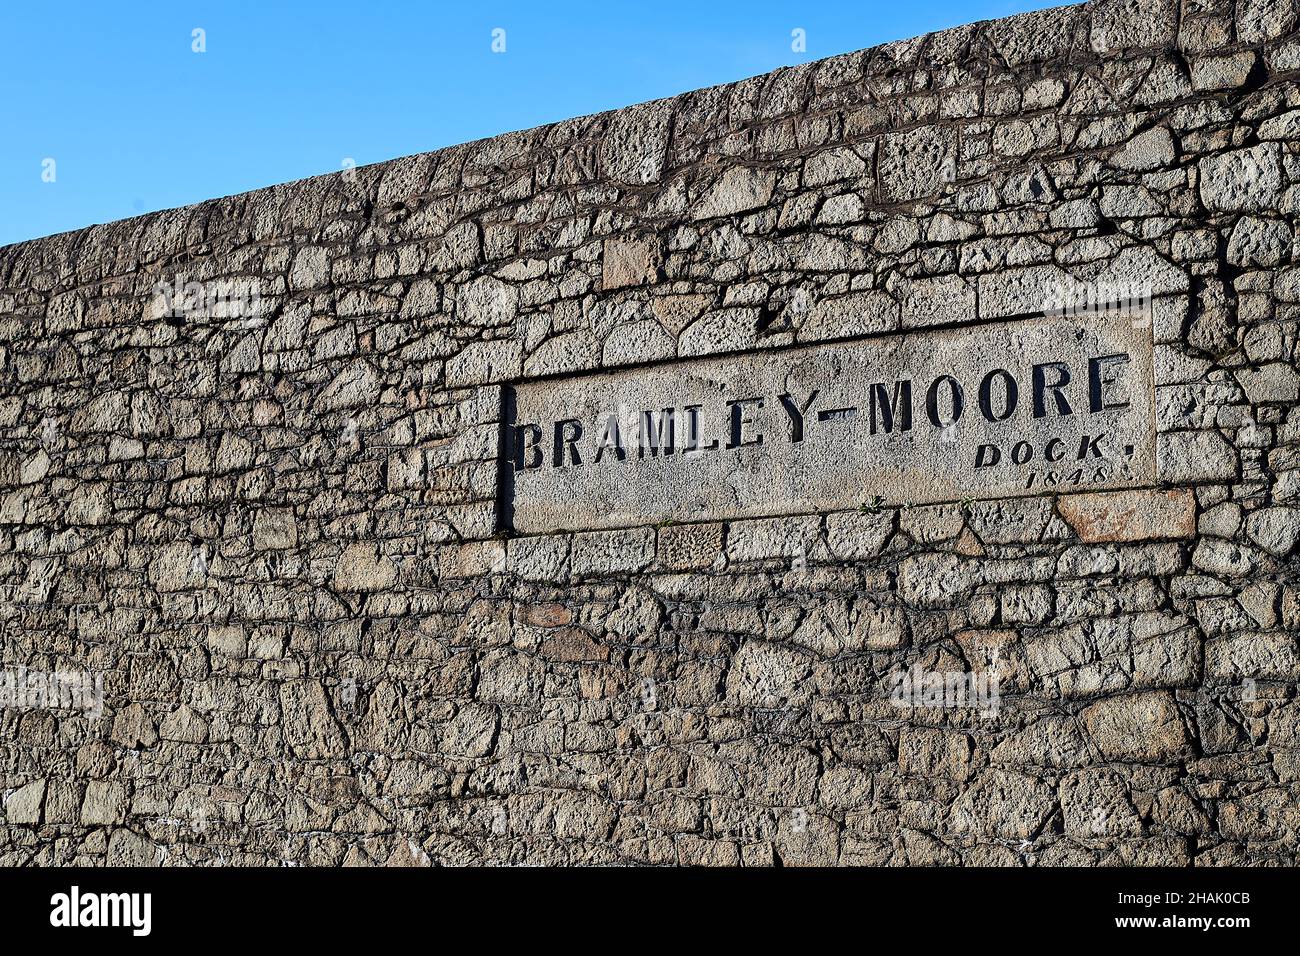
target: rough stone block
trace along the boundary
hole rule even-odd
[[[1083,709],[1079,715],[1093,743],[1106,760],[1160,763],[1176,759],[1186,754],[1188,746],[1188,733],[1173,696],[1167,692],[1154,691],[1145,693],[1105,698]]]
[[[1065,496],[1058,500],[1057,509],[1082,541],[1093,543],[1189,538],[1196,532],[1196,505],[1194,495],[1189,491],[1162,491],[1128,490],[1116,492]]]

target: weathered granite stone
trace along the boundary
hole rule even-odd
[[[1296,12],[1293,5],[1283,0],[1243,0],[1237,5],[1235,23],[1239,40],[1246,43],[1257,43],[1274,39],[1286,34],[1295,24]]]
[[[480,705],[469,705],[462,708],[444,728],[441,743],[442,751],[452,755],[466,757],[483,757],[490,752],[498,725],[496,708]]]
[[[285,681],[279,688],[279,702],[283,733],[293,751],[298,757],[309,760],[336,757],[344,752],[344,739],[320,681],[307,679]]]
[[[870,513],[849,512],[828,515],[826,537],[830,553],[839,559],[858,560],[869,558],[879,554],[893,533],[894,521],[892,513],[886,512]]]
[[[166,741],[193,743],[202,743],[207,740],[209,731],[208,725],[196,711],[188,705],[183,705],[167,715],[161,722],[159,728],[159,736]]]
[[[1107,760],[1146,762],[1160,762],[1170,760],[1182,755],[1188,743],[1186,729],[1173,697],[1165,692],[1151,692],[1134,695],[1110,697],[1087,707],[1079,714],[1093,743]]]
[[[603,256],[602,287],[607,290],[650,283],[654,281],[660,258],[657,240],[621,238],[605,239]]]
[[[348,546],[339,559],[333,575],[335,589],[345,591],[383,591],[396,581],[397,571],[391,560],[378,553],[374,544],[356,543]]]
[[[320,393],[313,404],[317,412],[326,412],[371,406],[378,397],[380,387],[378,373],[372,364],[363,360],[357,360],[341,370]]]
[[[622,531],[595,532],[575,535],[573,539],[570,566],[575,575],[592,575],[638,571],[646,567],[655,555],[655,531],[649,527]]]
[[[668,142],[674,115],[671,101],[663,100],[627,108],[613,114],[601,145],[600,156],[605,171],[614,181],[634,185],[643,185],[658,181],[662,175],[667,158]]]
[[[80,822],[87,825],[110,825],[119,824],[125,821],[128,808],[127,793],[123,784],[115,781],[89,781],[80,810]]]
[[[952,829],[959,834],[1002,839],[1027,840],[1039,832],[1056,805],[1052,790],[1043,782],[1031,776],[1007,770],[989,770],[963,791],[951,808],[949,816]]]
[[[6,823],[13,825],[36,825],[42,822],[42,807],[46,791],[46,781],[42,779],[34,781],[17,788],[7,796],[4,802],[4,816]]]
[[[1300,541],[1300,508],[1286,507],[1273,507],[1259,510],[1251,513],[1246,522],[1246,531],[1253,541],[1277,557],[1284,557],[1293,552]]]
[[[1169,167],[1176,160],[1177,152],[1170,133],[1166,127],[1157,126],[1138,135],[1128,142],[1111,156],[1109,162],[1116,167],[1131,172],[1145,172]]]
[[[105,853],[105,864],[109,866],[158,866],[163,855],[158,852],[161,848],[142,835],[126,828],[116,828],[111,831]]]
[[[131,749],[152,747],[159,739],[156,725],[149,713],[140,703],[132,703],[115,715],[112,726],[111,739],[122,746]]]
[[[810,668],[810,661],[807,656],[793,650],[761,641],[747,641],[738,650],[727,676],[727,697],[741,706],[771,708],[786,705],[799,696],[808,694],[803,680]]]
[[[883,138],[879,163],[880,190],[883,198],[891,202],[911,200],[934,195],[943,191],[946,185],[954,181],[957,175],[957,140],[951,127],[925,126],[912,131],[889,133]]]
[[[567,579],[570,546],[569,539],[563,536],[520,538],[510,542],[508,549],[508,570],[525,580],[560,583]]]
[[[765,206],[770,201],[775,187],[776,178],[775,171],[738,166],[727,169],[702,197],[693,214],[695,221],[735,215]]]
[[[1282,220],[1248,216],[1238,221],[1229,238],[1227,254],[1228,262],[1233,265],[1249,268],[1277,266],[1288,257],[1292,241],[1292,229]]]
[[[522,372],[522,354],[518,343],[511,341],[470,342],[447,366],[447,385],[452,386],[462,386],[509,380]]]
[[[1181,483],[1236,479],[1239,459],[1235,450],[1217,431],[1191,431],[1187,432],[1172,432],[1158,436],[1157,447],[1158,471],[1168,482]]]
[[[1084,542],[1137,541],[1155,539],[1192,537],[1196,530],[1196,508],[1194,496],[1188,491],[1123,491],[1119,492],[1064,496],[1057,503],[1061,514]]]
[[[1202,159],[1198,167],[1201,199],[1210,211],[1258,211],[1276,209],[1284,183],[1280,154],[1277,145],[1272,143],[1262,143],[1256,146],[1231,151]]]
[[[707,570],[723,562],[723,539],[724,525],[717,523],[706,524],[702,523],[677,526],[668,526],[660,529],[657,538],[657,560],[664,568],[675,571]]]
[[[891,296],[879,290],[871,290],[823,300],[813,307],[802,321],[799,331],[800,341],[812,341],[852,337],[893,330],[899,326],[899,307]]]

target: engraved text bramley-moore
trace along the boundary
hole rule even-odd
[[[739,355],[521,384],[515,389],[505,445],[512,526],[523,533],[840,510],[875,502],[902,504],[1034,494],[1059,488],[1125,487],[1153,482],[1155,434],[1151,329],[1144,316],[1111,313],[1034,319]]]

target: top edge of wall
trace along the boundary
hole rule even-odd
[[[19,262],[41,259],[38,271],[75,272],[76,251],[90,241],[131,248],[130,268],[187,254],[206,255],[208,243],[239,222],[253,218],[251,243],[290,237],[321,223],[327,214],[361,213],[373,222],[413,197],[445,195],[465,187],[466,176],[505,169],[510,161],[584,140],[597,149],[599,170],[573,187],[608,181],[635,189],[663,181],[678,167],[667,165],[649,180],[635,169],[619,168],[620,146],[682,109],[704,110],[726,97],[724,133],[805,111],[809,100],[834,88],[885,78],[922,67],[953,68],[989,60],[1009,72],[1031,71],[1043,64],[1066,60],[1105,60],[1178,47],[1179,0],[1090,0],[968,24],[791,66],[731,82],[357,167],[300,179],[0,246],[0,282],[8,279]],[[267,226],[262,203],[272,203],[288,222],[277,228]],[[729,159],[726,153],[710,153],[709,160]],[[336,205],[329,209],[325,201],[333,192]],[[311,203],[313,211],[304,217],[302,206]],[[63,257],[62,268],[48,257]]]

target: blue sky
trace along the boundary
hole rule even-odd
[[[244,2],[71,2],[59,4],[6,0],[0,6],[0,72],[7,94],[0,99],[0,245],[337,170],[348,158],[361,165],[737,79],[958,24],[1057,4],[1016,0],[936,0],[787,3],[757,1],[457,3],[313,0],[309,3]],[[805,30],[806,52],[792,50],[792,30]],[[505,30],[505,53],[493,53],[493,30]],[[205,51],[193,52],[195,29],[202,29]]]

